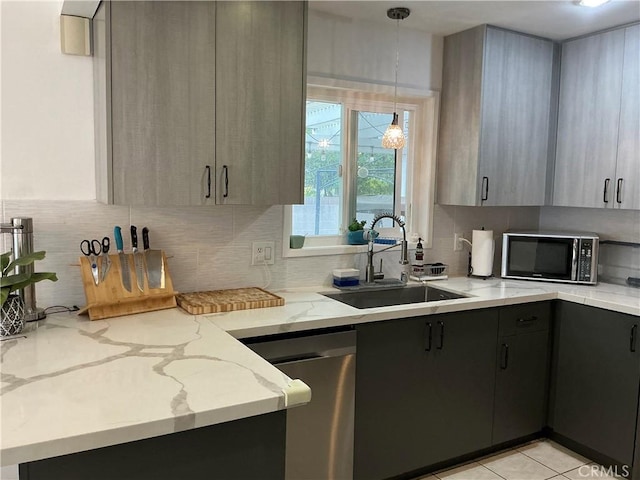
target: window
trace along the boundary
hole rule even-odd
[[[414,232],[427,239],[427,223],[418,217],[430,214],[433,194],[433,170],[426,164],[433,164],[425,153],[433,149],[428,131],[435,128],[435,107],[438,97],[400,98],[396,108],[407,136],[406,146],[398,151],[381,147],[381,139],[392,118],[394,109],[393,98],[388,96],[347,90],[309,87],[307,92],[304,205],[295,205],[285,210],[285,239],[289,234],[306,235],[305,250],[312,254],[323,254],[316,248],[342,245],[346,243],[344,234],[353,218],[366,221],[366,228],[379,213],[391,212],[407,221],[407,234]],[[383,236],[398,236],[399,232],[390,219],[383,219],[376,226]],[[429,197],[429,207],[413,213],[415,203],[425,196]],[[287,251],[285,244],[285,256],[298,256],[301,252]],[[345,252],[354,249],[341,249]]]

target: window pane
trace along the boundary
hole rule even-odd
[[[342,180],[339,174],[339,168],[342,163],[342,105],[337,103],[306,101],[306,143],[304,205],[297,205],[293,207],[292,226],[292,233],[300,235],[340,235],[342,199]]]
[[[369,227],[375,215],[388,212],[394,212],[395,200],[395,185],[396,175],[394,150],[382,148],[381,144],[382,136],[393,118],[392,114],[359,111],[358,116],[357,147],[356,216],[357,220],[366,220]],[[375,227],[392,227],[393,220],[383,219]]]

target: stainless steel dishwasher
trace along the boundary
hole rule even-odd
[[[245,340],[246,345],[293,379],[299,378],[312,388],[312,398],[309,404],[287,410],[287,418],[285,479],[290,480],[340,480],[353,478],[353,461],[356,341],[356,331],[351,330],[274,339],[264,338]]]

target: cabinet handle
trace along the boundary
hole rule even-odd
[[[509,352],[509,348],[508,344],[502,344],[501,362],[500,367],[500,368],[504,370],[507,369],[508,365]]]
[[[533,322],[537,320],[539,318],[536,316],[530,316],[532,317],[524,318],[520,318],[516,321],[521,324],[524,323]]]
[[[431,351],[432,343],[432,323],[427,321],[426,326],[427,332],[425,336],[425,351]]]
[[[621,199],[622,189],[623,178],[619,178],[617,179],[616,192],[616,201],[619,205],[620,204],[622,203]]]
[[[488,200],[489,180],[489,178],[483,175],[482,180],[482,192],[481,201],[485,201]]]
[[[440,350],[443,349],[444,339],[444,323],[441,321],[439,321],[437,322],[440,327],[439,345],[436,348]]]
[[[610,178],[606,178],[604,181],[603,198],[603,203],[609,203],[608,196],[608,191],[610,180]]]
[[[636,352],[636,344],[637,330],[638,326],[637,324],[632,327],[631,331],[630,340],[630,351],[634,353]]]
[[[211,167],[208,165],[207,164],[205,168],[207,172],[207,193],[205,196],[205,198],[210,198],[211,196]]]
[[[224,198],[227,198],[228,196],[229,191],[228,186],[229,181],[228,172],[228,167],[227,165],[223,165],[224,179],[225,191],[223,195]]]

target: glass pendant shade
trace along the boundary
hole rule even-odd
[[[382,145],[384,148],[395,149],[399,149],[404,147],[405,143],[405,136],[402,129],[398,124],[398,116],[395,112],[394,115],[393,120],[385,132],[382,139]]]

